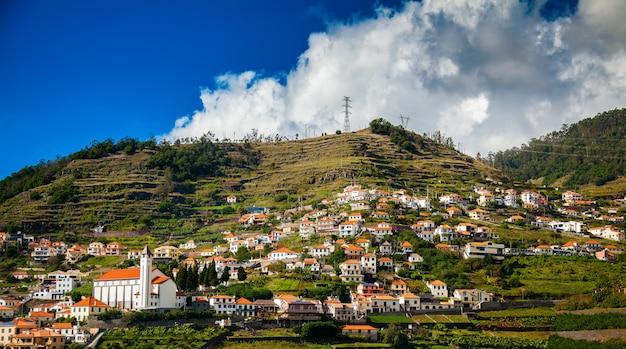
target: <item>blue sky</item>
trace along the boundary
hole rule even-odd
[[[84,1],[0,0],[0,128],[5,139],[0,156],[0,178],[41,161],[73,153],[95,140],[152,137],[170,140],[212,132],[218,139],[240,137],[254,129],[269,136],[278,133],[289,138],[313,136],[343,128],[342,97],[352,97],[351,129],[362,129],[376,116],[400,125],[400,114],[411,116],[408,128],[420,133],[440,130],[455,139],[467,154],[503,150],[602,111],[622,107],[626,99],[625,2],[618,0],[545,1],[459,0],[413,2],[348,0],[290,1]]]

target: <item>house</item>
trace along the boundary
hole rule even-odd
[[[456,217],[460,217],[463,215],[463,211],[460,209],[454,206],[447,208],[446,211],[451,218]]]
[[[344,251],[344,253],[348,259],[358,259],[362,257],[365,253],[364,249],[360,247],[353,244],[346,244],[341,246],[341,247]]]
[[[106,245],[105,250],[105,255],[110,256],[119,256],[124,248],[119,242],[111,242]]]
[[[339,225],[339,237],[345,238],[346,237],[350,237],[358,235],[360,232],[360,221],[354,220],[349,220],[344,222]]]
[[[482,290],[476,289],[455,289],[453,293],[453,298],[459,299],[463,307],[473,307],[483,302],[489,302],[493,301],[493,294]]]
[[[392,235],[393,231],[393,230],[390,224],[386,222],[382,222],[377,224],[374,228],[373,232],[372,232],[378,241],[382,240],[385,236]]]
[[[326,300],[325,304],[327,308],[327,313],[336,321],[346,323],[356,320],[356,314],[353,307],[351,303],[342,303],[337,300]]]
[[[443,195],[439,197],[439,201],[441,205],[447,206],[448,205],[461,204],[465,203],[462,197],[459,195],[455,193],[451,193],[449,194]]]
[[[317,232],[326,232],[334,230],[336,222],[335,222],[334,218],[330,217],[331,216],[325,216],[327,217],[318,218],[315,223],[315,228]]]
[[[421,263],[424,261],[423,257],[416,253],[411,253],[408,257],[408,261],[412,263]]]
[[[420,298],[420,297],[412,293],[408,292],[406,292],[398,297],[399,302],[400,304],[401,310],[410,312],[413,311],[417,311],[421,309]]]
[[[413,245],[408,241],[404,241],[401,246],[402,252],[404,254],[409,254],[413,252]]]
[[[35,248],[31,254],[31,257],[35,263],[48,263],[49,259],[52,257],[56,256],[56,250],[45,244],[39,244],[33,247]]]
[[[489,215],[487,211],[477,208],[476,209],[468,211],[468,216],[469,214],[470,219],[477,220],[481,220],[486,221],[484,220],[489,220]]]
[[[350,259],[340,264],[339,266],[341,273],[340,277],[343,282],[354,282],[358,283],[363,282],[364,277],[362,271],[362,266],[360,260]]]
[[[532,191],[523,191],[520,197],[522,201],[526,208],[527,207],[536,208],[542,206],[547,206],[547,202],[546,198],[542,195],[536,192]]]
[[[368,250],[370,246],[370,242],[368,239],[364,238],[360,238],[355,241],[355,245],[362,247],[363,249],[367,251]]]
[[[90,296],[85,298],[71,306],[71,317],[75,317],[78,321],[82,321],[86,320],[89,316],[93,315],[97,315],[105,312],[111,308],[109,305],[101,301],[96,298]]]
[[[309,253],[314,257],[318,258],[319,257],[324,257],[330,255],[331,252],[330,247],[323,244],[322,244],[309,248]]]
[[[393,260],[389,257],[382,257],[378,259],[378,266],[383,269],[388,270],[390,270],[393,266]]]
[[[408,287],[407,283],[402,280],[398,279],[394,280],[393,280],[390,286],[390,293],[392,294],[399,295],[408,292]]]
[[[256,315],[256,308],[254,304],[254,303],[247,299],[242,297],[242,298],[237,299],[235,302],[235,314],[241,316],[245,318],[248,317],[255,317]]]
[[[65,336],[50,330],[35,330],[31,331],[26,331],[22,333],[15,334],[11,337],[11,341],[4,347],[8,349],[27,348],[36,348],[57,349],[61,349],[65,348]]]
[[[198,246],[197,245],[193,239],[191,239],[184,243],[180,244],[178,248],[181,249],[194,249]]]
[[[363,339],[373,342],[376,342],[378,339],[378,329],[372,326],[368,325],[345,325],[341,327],[341,331],[342,335],[349,337]]]
[[[448,296],[448,289],[447,284],[442,281],[438,280],[434,280],[433,282],[426,282],[427,287],[430,289],[431,293],[434,297],[443,298],[447,298]]]
[[[88,255],[95,256],[104,256],[106,247],[103,243],[99,242],[91,242],[88,248]]]
[[[155,259],[176,260],[180,257],[182,253],[180,251],[177,247],[167,245],[165,246],[160,246],[154,249],[153,258]]]
[[[291,259],[295,259],[299,258],[299,254],[293,251],[286,248],[280,248],[278,249],[273,251],[268,254],[268,258],[273,261],[286,260]]]
[[[573,202],[580,201],[584,200],[583,196],[580,194],[574,191],[569,190],[563,193],[562,194],[562,201],[568,203]]]
[[[489,241],[483,242],[471,242],[466,244],[462,250],[462,254],[464,259],[475,258],[485,258],[485,256],[489,255],[495,260],[504,260],[504,244],[500,244]]]
[[[375,254],[371,253],[368,253],[362,256],[361,257],[361,261],[362,269],[365,274],[372,274],[370,275],[376,274],[377,270],[377,259]]]
[[[361,283],[358,285],[356,290],[357,294],[369,297],[373,295],[385,294],[384,293],[384,289],[382,284],[378,282],[373,282],[375,283]]]
[[[88,253],[88,252],[85,248],[78,245],[74,245],[66,251],[65,256],[66,261],[71,264],[74,264],[80,261],[89,254]]]
[[[379,246],[379,250],[381,254],[385,255],[389,255],[392,254],[393,250],[392,244],[387,241],[385,241]]]
[[[377,313],[396,312],[400,311],[400,306],[398,298],[388,295],[373,295],[370,299],[372,310],[373,313]]]
[[[228,195],[226,198],[227,205],[228,204],[236,204],[237,202],[237,197],[234,195]]]
[[[234,296],[222,295],[217,295],[209,297],[209,307],[218,314],[233,314],[236,310],[236,301]]]

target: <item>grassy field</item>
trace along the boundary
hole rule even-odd
[[[415,323],[412,319],[405,316],[401,316],[381,315],[370,315],[367,317],[367,321],[371,323],[378,324],[388,324],[393,322],[402,323]]]
[[[544,316],[553,316],[557,314],[556,310],[553,308],[536,307],[538,308],[523,308],[503,310],[493,311],[485,311],[477,313],[478,318],[483,319],[499,318],[514,317],[521,317]]]
[[[334,347],[331,345],[325,345],[303,342],[304,343],[299,343],[284,341],[261,341],[239,342],[238,343],[225,341],[220,348],[225,349],[265,349],[288,348],[293,348],[295,347],[303,349],[331,349]]]

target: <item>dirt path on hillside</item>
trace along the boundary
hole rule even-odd
[[[609,329],[607,330],[600,330],[578,331],[557,331],[556,334],[561,337],[577,340],[600,341],[604,341],[610,339],[615,339],[626,340],[626,329]]]

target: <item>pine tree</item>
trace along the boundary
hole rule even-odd
[[[187,269],[186,265],[184,265],[179,268],[176,279],[176,284],[179,290],[183,291],[187,290]]]
[[[230,277],[230,267],[226,266],[225,266],[223,271],[219,280],[221,284],[222,283],[225,283],[229,281]]]
[[[247,274],[245,270],[242,266],[240,266],[237,271],[237,277],[239,281],[243,281],[247,279]]]
[[[219,283],[218,275],[216,269],[215,261],[211,261],[209,265],[208,275],[209,285],[212,286],[217,286]]]

